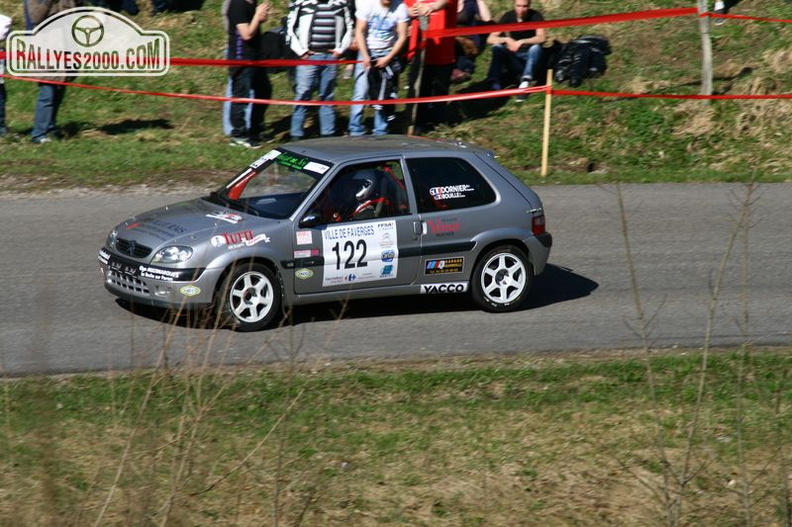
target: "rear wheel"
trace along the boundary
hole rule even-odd
[[[237,331],[256,331],[264,328],[271,323],[281,308],[281,291],[280,284],[275,273],[265,265],[259,263],[235,264],[235,266],[223,281],[216,295],[216,309],[221,322]]]
[[[522,250],[510,245],[503,245],[495,248],[487,252],[479,261],[473,273],[471,288],[472,299],[483,309],[492,312],[507,312],[518,308],[527,296],[533,281],[533,271],[526,255]]]

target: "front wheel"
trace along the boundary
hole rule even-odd
[[[217,292],[215,300],[216,309],[221,322],[230,326],[232,330],[244,332],[261,330],[270,324],[280,309],[281,303],[281,291],[280,284],[275,273],[265,265],[258,263],[237,263],[225,278]]]
[[[485,311],[496,312],[505,312],[517,309],[528,294],[533,281],[533,271],[526,255],[523,251],[513,246],[506,245],[495,248],[486,253],[479,261],[473,273],[471,288],[472,299]]]

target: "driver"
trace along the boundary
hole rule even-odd
[[[350,218],[355,220],[362,219],[366,219],[379,217],[384,206],[388,204],[388,200],[380,195],[377,190],[379,177],[374,169],[369,169],[357,173],[351,180],[351,186],[357,204]]]

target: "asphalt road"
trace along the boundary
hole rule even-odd
[[[573,350],[607,350],[639,347],[637,313],[627,260],[616,188],[612,186],[537,187],[547,210],[548,227],[555,239],[548,270],[537,279],[532,295],[522,310],[508,314],[484,314],[462,296],[400,298],[352,303],[338,320],[341,305],[329,304],[300,308],[285,327],[248,335],[190,327],[189,321],[161,322],[163,312],[151,309],[133,314],[103,289],[96,253],[110,228],[131,214],[191,196],[141,192],[80,194],[71,192],[24,197],[0,196],[0,246],[3,250],[0,277],[0,367],[4,375],[114,370],[154,366],[166,360],[169,365],[258,363],[291,359],[326,361],[344,358],[410,357]],[[654,347],[698,347],[703,345],[713,287],[746,191],[740,184],[661,184],[622,186],[639,293],[649,326],[650,344]],[[736,345],[747,339],[758,345],[791,345],[792,336],[792,183],[761,185],[751,197],[751,227],[738,238],[725,268],[712,331],[712,345]]]

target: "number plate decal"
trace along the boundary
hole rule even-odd
[[[398,257],[398,250],[396,222],[392,220],[328,226],[322,234],[323,255],[325,263],[324,268],[323,286],[327,287],[382,280],[393,279],[397,277]]]

